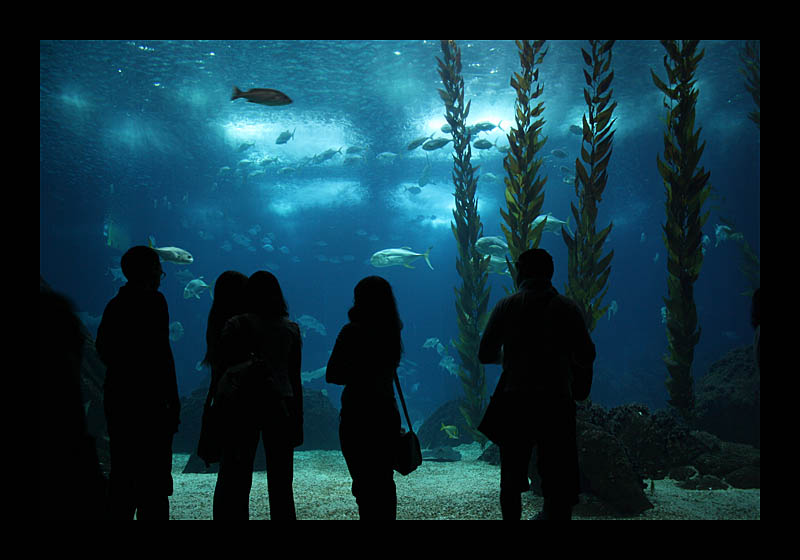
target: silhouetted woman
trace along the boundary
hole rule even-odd
[[[264,442],[271,519],[296,519],[292,488],[293,474],[293,449],[302,443],[301,335],[297,324],[288,320],[288,309],[277,279],[268,271],[258,271],[248,278],[245,289],[245,304],[247,313],[232,317],[225,323],[220,342],[220,372],[245,362],[257,354],[266,364],[267,377],[259,370],[243,378],[237,391],[228,397],[227,374],[223,375],[217,389],[222,415],[222,453],[214,500],[214,519],[249,519],[249,500],[255,455],[260,438]],[[271,380],[283,385],[292,396],[280,399],[272,389]]]
[[[231,317],[245,312],[245,287],[248,279],[246,275],[238,271],[228,270],[219,275],[214,285],[214,294],[213,301],[208,317],[206,335],[207,350],[202,363],[211,369],[211,379],[203,413],[202,430],[210,432],[201,434],[198,455],[208,464],[219,462],[219,447],[218,434],[214,432],[218,427],[218,403],[214,402],[216,390],[223,371],[220,358],[220,342],[224,325]]]
[[[326,376],[327,382],[346,386],[342,392],[339,434],[342,452],[353,480],[352,492],[356,499],[361,519],[395,519],[397,502],[393,471],[400,426],[400,417],[394,394],[393,377],[400,360],[403,349],[401,337],[402,325],[391,286],[385,279],[377,276],[370,276],[361,280],[354,289],[354,304],[348,313],[350,322],[341,329],[327,365]]]
[[[222,372],[220,370],[220,341],[224,325],[231,317],[245,312],[245,287],[248,279],[246,275],[238,271],[230,270],[222,273],[217,279],[214,286],[214,299],[208,317],[206,334],[207,350],[202,363],[211,369],[211,381],[208,393],[213,397]]]

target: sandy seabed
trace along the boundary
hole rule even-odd
[[[455,447],[463,459],[457,462],[439,462],[425,461],[416,471],[405,477],[395,473],[398,502],[397,518],[403,520],[457,520],[502,519],[499,502],[499,467],[477,460],[481,447],[477,443]],[[574,508],[573,519],[690,520],[760,520],[760,489],[686,490],[679,488],[672,479],[654,480],[654,493],[650,491],[649,480],[646,495],[655,508],[633,517],[617,515],[595,500],[582,495],[580,504]],[[298,519],[319,520],[358,519],[357,505],[351,493],[351,479],[340,451],[295,451],[294,460],[294,495]],[[212,501],[217,474],[185,474],[181,472],[190,455],[173,454],[174,492],[170,499],[170,518],[177,520],[207,520],[212,518]],[[250,497],[250,519],[269,519],[266,475],[262,472],[255,472]],[[527,492],[522,495],[523,519],[528,519],[541,509],[542,498]]]

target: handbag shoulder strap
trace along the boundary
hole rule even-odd
[[[399,382],[399,378],[395,369],[394,375],[394,379],[400,399],[405,416],[407,423],[409,432],[413,432],[412,424],[410,420],[406,405],[404,399],[402,390]]]

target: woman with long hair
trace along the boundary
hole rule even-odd
[[[342,452],[352,479],[352,492],[358,504],[360,519],[395,519],[397,502],[395,485],[393,479],[397,442],[400,432],[400,417],[394,394],[393,379],[403,351],[401,335],[402,325],[391,285],[380,276],[370,276],[361,280],[354,289],[354,304],[348,313],[349,322],[340,331],[326,368],[326,382],[345,386],[342,393],[339,432]]]
[[[214,519],[249,519],[249,500],[255,456],[259,440],[264,442],[271,519],[296,519],[292,487],[293,477],[293,449],[302,444],[302,428],[301,335],[298,325],[288,319],[288,308],[277,278],[268,271],[258,271],[248,278],[245,288],[245,313],[230,318],[224,325],[220,342],[220,365],[224,374],[219,381],[218,392],[222,423],[222,452],[213,505]],[[230,380],[232,368],[241,373],[232,392]],[[241,368],[247,362],[254,365]]]

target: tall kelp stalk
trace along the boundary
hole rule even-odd
[[[753,40],[747,42],[740,53],[740,59],[744,65],[741,70],[745,77],[745,87],[751,93],[757,109],[748,115],[760,131],[760,40]],[[739,242],[741,250],[742,261],[741,268],[749,282],[749,288],[743,293],[751,298],[753,293],[760,285],[760,258],[755,252],[744,237],[740,236]]]
[[[544,112],[544,102],[531,106],[542,93],[544,87],[537,84],[539,70],[533,68],[542,62],[547,50],[542,51],[545,41],[517,40],[522,73],[515,73],[510,82],[517,94],[515,117],[515,126],[508,132],[509,151],[504,160],[504,167],[507,171],[505,197],[509,211],[499,210],[507,225],[501,224],[507,242],[510,258],[507,264],[512,278],[516,277],[512,265],[525,250],[538,247],[545,224],[545,220],[533,228],[533,222],[540,214],[544,199],[543,187],[546,181],[537,175],[544,159],[535,157],[548,139],[540,133],[545,122],[543,118],[536,119]]]
[[[748,115],[760,131],[760,41],[754,40],[746,43],[740,54],[740,59],[744,65],[743,72],[746,80],[745,85],[746,89],[750,92],[756,105],[756,110]]]
[[[653,81],[669,100],[664,101],[667,112],[664,140],[664,162],[657,155],[657,165],[666,189],[666,223],[663,227],[665,245],[667,249],[668,295],[664,300],[666,307],[666,325],[668,352],[663,358],[668,371],[666,385],[670,395],[669,403],[687,420],[693,416],[694,398],[691,371],[694,349],[700,338],[701,330],[697,323],[697,316],[693,293],[693,286],[699,275],[703,260],[702,245],[702,228],[710,213],[701,214],[701,209],[711,190],[707,183],[711,173],[698,166],[706,142],[698,145],[701,128],[695,129],[695,107],[699,90],[695,88],[694,73],[705,51],[695,54],[698,40],[661,41],[667,53],[664,60],[669,87],[651,70]]]
[[[480,341],[480,327],[485,326],[490,291],[487,287],[489,260],[476,251],[475,243],[483,235],[483,227],[477,210],[478,204],[476,195],[477,179],[470,161],[471,157],[470,135],[465,124],[471,103],[464,104],[464,83],[461,73],[461,52],[454,41],[442,41],[443,61],[437,58],[441,78],[445,89],[438,91],[445,104],[447,122],[451,125],[454,144],[454,169],[452,175],[455,187],[455,209],[453,213],[455,222],[451,227],[457,242],[458,254],[456,262],[457,271],[462,280],[462,288],[455,287],[457,319],[459,338],[455,345],[461,359],[458,374],[465,392],[464,399],[459,407],[471,434],[483,447],[488,439],[476,429],[483,415],[487,399],[484,366],[478,362],[478,352]]]
[[[597,205],[601,200],[607,181],[607,167],[610,161],[614,133],[612,115],[617,103],[609,104],[613,90],[609,90],[614,74],[611,66],[613,39],[605,42],[590,39],[591,55],[581,48],[584,61],[588,67],[584,72],[587,88],[584,88],[584,97],[588,107],[588,119],[584,113],[581,153],[581,158],[575,160],[576,175],[575,190],[578,201],[578,208],[571,202],[571,209],[577,225],[574,238],[562,227],[562,235],[568,250],[568,281],[566,285],[565,294],[577,303],[582,312],[587,329],[592,332],[598,319],[608,310],[608,305],[603,306],[602,301],[608,290],[607,281],[611,270],[610,263],[613,256],[613,250],[601,257],[603,245],[612,228],[612,222],[598,233],[596,229]],[[581,163],[580,159],[587,165],[588,169]]]

